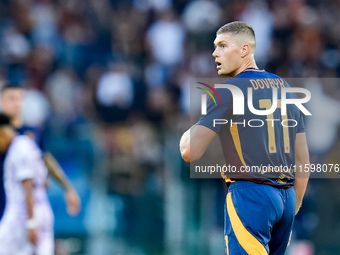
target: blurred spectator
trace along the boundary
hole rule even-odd
[[[32,41],[34,45],[42,45],[47,47],[51,47],[55,51],[57,51],[59,45],[58,44],[60,39],[57,33],[57,14],[55,10],[54,11],[55,6],[53,4],[51,0],[46,0],[44,1],[39,1],[35,3],[31,6],[31,10],[32,30]]]
[[[193,56],[203,50],[207,48],[213,48],[213,42],[215,35],[216,31],[221,23],[222,14],[220,6],[214,1],[208,0],[195,0],[188,3],[184,10],[182,18],[185,26],[188,32],[187,51]]]
[[[331,80],[325,79],[321,81],[317,79],[308,79],[305,83],[306,88],[311,92],[312,98],[308,105],[308,109],[313,113],[313,117],[307,118],[306,125],[306,134],[311,156],[312,163],[319,163],[317,164],[325,163],[326,158],[330,150],[335,143],[338,135],[338,128],[340,124],[340,102],[329,96],[324,91],[323,86],[329,86]]]
[[[80,108],[81,104],[80,99],[83,93],[81,85],[72,69],[60,69],[55,72],[51,74],[47,82],[46,81],[45,91],[52,105],[55,114],[66,121],[70,123],[77,120],[81,112]]]
[[[30,43],[25,36],[18,31],[15,27],[10,26],[5,29],[3,37],[1,43],[1,51],[2,61],[8,65],[8,79],[13,83],[18,83],[22,82],[25,78],[25,64],[28,58],[30,53],[31,47]]]
[[[171,67],[180,62],[183,58],[183,47],[185,35],[184,30],[180,22],[176,19],[175,15],[171,9],[165,11],[158,14],[159,16],[158,20],[153,23],[148,30],[146,36],[148,45],[150,46],[151,53],[155,60],[161,64],[167,67]]]
[[[256,46],[255,57],[259,66],[263,67],[266,64],[272,36],[273,30],[273,15],[269,10],[267,4],[264,0],[257,0],[251,2],[244,11],[240,19],[253,27],[256,35]]]
[[[29,53],[31,47],[29,42],[25,37],[24,35],[20,33],[17,29],[13,27],[9,27],[5,32],[5,35],[3,39],[3,47],[2,51],[3,57],[5,57],[9,63],[24,63]]]
[[[29,126],[35,127],[39,127],[40,128],[44,126],[47,119],[50,113],[49,110],[50,110],[50,106],[45,95],[41,92],[37,90],[31,89],[27,89],[24,94],[23,108],[22,115],[23,122]]]
[[[158,11],[164,11],[171,7],[171,4],[172,0],[134,0],[133,3],[134,7],[139,10],[143,11],[147,11],[151,9],[154,9]]]
[[[186,28],[189,32],[197,34],[209,32],[215,32],[218,27],[220,23],[221,13],[220,7],[218,5],[215,1],[207,0],[197,0],[195,1],[191,1],[186,7],[183,14],[183,21]]]
[[[97,92],[96,90],[97,107],[98,113],[104,121],[109,123],[123,121],[127,119],[132,105],[132,101],[134,97],[134,91],[133,82],[127,70],[127,66],[124,64],[112,64],[109,71],[103,74],[98,83]]]

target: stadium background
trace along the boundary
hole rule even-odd
[[[79,216],[72,218],[65,213],[62,189],[52,182],[49,193],[55,216],[55,227],[57,254],[171,255],[192,254],[198,255],[223,254],[223,216],[224,190],[222,180],[206,180],[190,179],[188,167],[181,159],[178,148],[179,137],[189,124],[189,86],[191,77],[216,77],[215,61],[211,56],[216,29],[227,22],[241,19],[254,27],[257,37],[256,57],[259,67],[284,77],[300,78],[311,77],[335,78],[340,76],[340,1],[302,0],[232,1],[180,0],[0,0],[0,84],[7,80],[27,88],[23,116],[27,124],[44,127],[44,147],[54,154],[76,187],[82,199],[82,210]],[[322,254],[327,255],[340,254],[340,180],[328,179],[311,179],[303,208],[297,217],[289,254],[300,255]],[[312,161],[339,163],[340,84],[336,83],[331,86],[320,86],[312,95],[323,99],[319,103],[322,120],[308,125],[314,127],[308,136]]]

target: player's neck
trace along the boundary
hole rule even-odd
[[[237,69],[239,70],[236,70],[235,75],[236,76],[241,73],[245,71],[250,68],[258,69],[258,68],[254,59],[250,59],[252,60],[246,62]]]
[[[20,117],[14,117],[11,121],[12,126],[15,128],[20,128],[22,125],[22,121]]]

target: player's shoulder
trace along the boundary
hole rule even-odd
[[[243,72],[236,77],[243,78],[253,79],[260,78],[272,78],[283,79],[283,78],[273,73],[267,71],[263,69],[249,68]]]
[[[284,82],[288,84],[286,80],[284,80],[286,79],[276,74],[265,71],[262,75],[268,77],[268,78],[277,79],[283,80]]]
[[[38,148],[34,140],[31,138],[25,135],[17,135],[12,141],[9,149],[10,149],[11,152],[19,153],[25,151],[32,151],[32,149]]]
[[[286,87],[291,87],[289,83],[287,82],[285,78],[281,78],[283,77],[277,75],[273,73],[268,72],[264,72],[266,73],[268,78],[278,80],[280,84],[281,82],[285,84],[282,87],[281,85],[281,89],[283,87],[288,88]]]
[[[263,69],[248,68],[243,72],[238,75],[229,81],[230,82],[237,85],[242,88],[242,87],[247,88],[245,87],[253,86],[257,87],[256,84],[257,84],[261,87],[263,86],[268,88],[275,87],[280,87],[278,88],[286,87],[290,87],[290,86],[285,79],[273,73],[268,72]]]
[[[241,85],[239,84],[249,83],[250,78],[251,79],[268,78],[280,78],[280,77],[274,74],[267,72],[264,69],[248,68],[247,69],[240,73],[236,76],[223,83],[228,84],[235,84]]]
[[[16,129],[16,131],[21,135],[26,135],[36,140],[39,136],[41,132],[41,130],[40,128],[26,125],[24,125]]]

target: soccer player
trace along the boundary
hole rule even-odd
[[[37,144],[41,144],[40,140],[40,136],[39,129],[27,126],[23,124],[21,117],[21,111],[23,99],[23,88],[15,85],[9,84],[5,84],[1,91],[1,107],[3,112],[11,118],[11,123],[19,134],[24,134],[36,140]],[[48,172],[63,188],[66,192],[65,196],[65,200],[67,205],[67,212],[73,216],[78,214],[81,206],[81,202],[79,197],[76,191],[71,183],[56,160],[51,153],[46,152],[43,155],[44,160],[48,170]],[[3,162],[5,155],[0,155],[0,220],[3,213],[5,206],[5,196],[3,187],[3,183],[1,179],[2,175]]]
[[[231,90],[220,88],[215,90],[221,99],[222,104],[214,104],[213,100],[208,101],[206,114],[201,116],[200,121],[183,134],[180,143],[180,151],[184,160],[189,163],[200,159],[215,136],[219,134],[226,165],[234,166],[239,170],[235,173],[221,173],[229,187],[226,200],[225,211],[225,228],[226,254],[230,255],[243,254],[269,254],[282,255],[286,250],[295,216],[301,205],[309,177],[309,155],[306,141],[303,115],[295,105],[287,104],[287,115],[281,115],[280,102],[282,88],[289,88],[289,84],[281,78],[257,67],[254,57],[255,47],[255,34],[252,28],[245,23],[237,21],[224,25],[217,31],[214,43],[215,49],[213,53],[219,75],[234,77],[224,84],[235,85],[239,93],[243,92],[244,114],[233,114],[234,109],[234,101],[240,101],[231,94]],[[252,89],[252,101],[254,109],[263,110],[271,108],[275,88],[277,88],[278,106],[274,113],[267,115],[255,115],[247,106],[248,88]],[[265,171],[265,166],[284,167],[290,171],[276,173],[272,171]],[[217,119],[229,120],[228,124],[220,125],[213,122]],[[307,174],[303,175],[299,172],[294,173],[294,165],[303,169]],[[292,120],[298,124],[287,127],[287,122],[281,123],[288,118]],[[253,166],[258,166],[259,171],[243,171]],[[296,99],[295,93],[287,93],[287,98]]]
[[[25,135],[18,135],[11,125],[11,119],[2,113],[0,113],[0,152],[7,152],[4,164],[4,174],[6,197],[6,206],[4,214],[0,224],[0,255],[29,255],[33,254],[42,255],[54,255],[53,214],[45,189],[45,183],[47,176],[47,170],[42,157],[42,153],[34,140]]]

